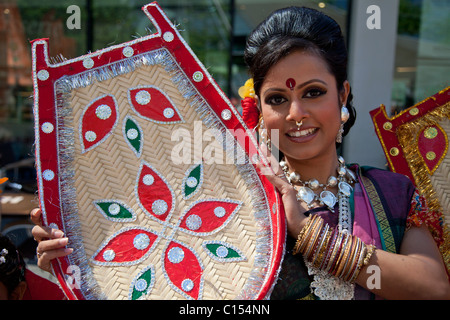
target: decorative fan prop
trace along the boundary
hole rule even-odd
[[[258,150],[256,141],[235,109],[156,3],[151,3],[142,8],[158,31],[154,34],[88,54],[75,59],[49,64],[47,39],[34,40],[32,44],[37,168],[40,202],[44,224],[63,230],[69,238],[68,246],[75,249],[68,257],[54,260],[53,269],[68,299],[268,299],[277,276],[284,251],[285,223],[279,194],[255,166],[257,158],[264,160]]]
[[[450,235],[449,231],[450,217],[450,154],[448,153],[450,128],[450,87],[407,109],[394,117],[389,118],[383,105],[370,112],[376,133],[382,145],[390,169],[395,172],[401,173],[409,177],[426,199],[430,210],[440,213],[435,217],[430,216],[429,223],[432,228],[440,234],[443,241],[439,246],[448,270],[450,270]]]

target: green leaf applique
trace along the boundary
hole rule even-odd
[[[155,274],[154,267],[151,265],[141,271],[133,280],[130,287],[129,294],[129,300],[137,300],[148,294],[152,289],[155,282]]]
[[[182,189],[183,199],[187,200],[200,190],[201,186],[203,182],[203,164],[199,163],[201,164],[196,164],[188,169],[183,180],[182,185]]]
[[[142,155],[143,141],[143,133],[141,128],[137,122],[132,117],[128,116],[124,119],[123,129],[123,133],[125,137],[126,142],[134,152],[138,158]]]
[[[223,262],[232,262],[243,261],[247,259],[241,251],[235,247],[225,242],[221,241],[204,241],[202,245],[210,257],[218,261]]]
[[[135,220],[136,216],[132,209],[122,202],[117,200],[99,200],[94,202],[96,208],[104,215],[107,220],[118,222],[130,222]]]

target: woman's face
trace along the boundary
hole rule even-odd
[[[261,87],[259,97],[264,123],[273,143],[289,158],[293,160],[307,160],[325,156],[336,156],[335,140],[341,123],[340,106],[346,102],[349,89],[347,80],[342,91],[338,92],[335,77],[330,73],[324,60],[320,57],[308,52],[296,51],[281,60],[269,70]],[[273,130],[278,130],[279,141],[273,137]],[[296,122],[302,121],[301,131],[297,129]]]

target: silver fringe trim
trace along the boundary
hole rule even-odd
[[[261,287],[268,279],[272,257],[272,242],[273,226],[270,218],[272,214],[262,185],[253,166],[248,157],[240,145],[236,143],[231,145],[225,141],[235,141],[219,118],[192,84],[175,60],[165,48],[134,56],[116,63],[92,69],[73,76],[64,76],[55,83],[55,91],[57,99],[57,115],[58,145],[61,198],[61,208],[65,234],[69,237],[71,247],[76,248],[69,258],[70,263],[79,266],[81,273],[81,292],[85,298],[94,300],[107,299],[93,276],[84,248],[81,231],[81,226],[78,216],[78,207],[76,201],[64,199],[76,199],[76,191],[74,185],[75,173],[73,167],[75,134],[73,121],[72,110],[70,103],[71,93],[74,89],[91,85],[96,81],[104,81],[131,72],[144,65],[162,65],[170,75],[172,80],[182,95],[197,112],[206,127],[217,129],[212,131],[216,133],[216,141],[223,141],[223,147],[227,155],[233,159],[239,173],[248,185],[255,218],[261,229],[257,235],[255,264],[248,280],[237,299],[255,299]],[[272,287],[265,298],[269,298]]]

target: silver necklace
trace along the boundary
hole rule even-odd
[[[330,211],[334,212],[334,207],[341,194],[347,197],[349,197],[352,191],[351,183],[353,183],[356,179],[353,173],[345,167],[345,160],[341,157],[339,157],[339,165],[337,171],[339,177],[331,176],[329,177],[326,184],[322,184],[316,179],[311,179],[307,181],[302,181],[300,174],[294,171],[290,173],[286,161],[281,160],[280,165],[287,179],[291,185],[298,185],[297,196],[297,200],[304,202],[308,208],[312,208],[315,204],[326,205]],[[326,189],[337,186],[338,186],[338,198],[332,192]],[[323,190],[319,193],[314,192],[321,189]]]

